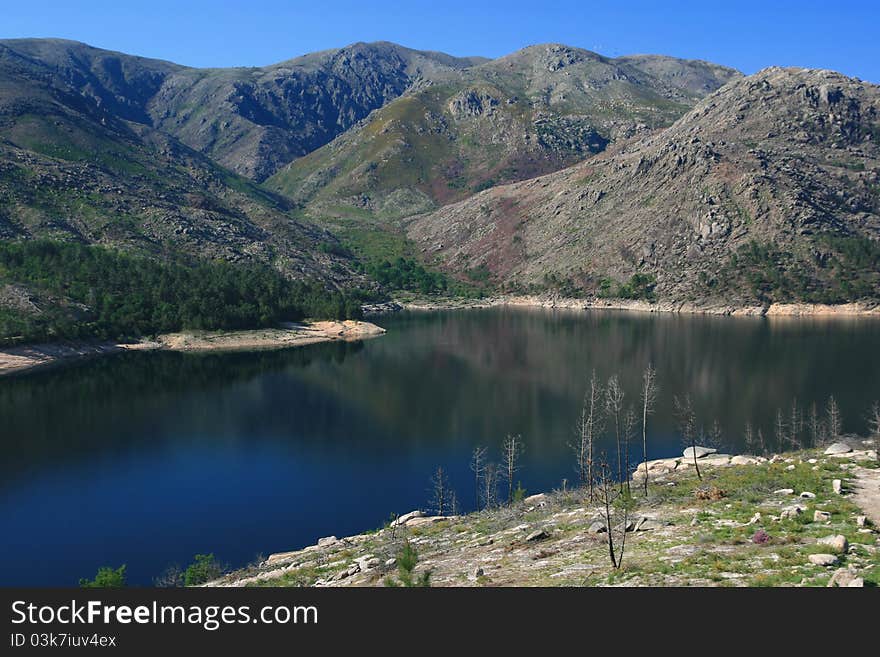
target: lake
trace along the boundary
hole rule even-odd
[[[681,450],[672,404],[673,396],[690,393],[701,424],[720,423],[727,449],[741,452],[745,422],[761,427],[771,443],[776,408],[789,409],[794,398],[802,410],[835,394],[843,414],[845,431],[864,432],[869,404],[880,397],[880,321],[868,318],[847,320],[738,318],[494,308],[481,310],[395,314],[373,320],[389,330],[383,337],[358,343],[330,343],[279,351],[222,354],[128,353],[0,381],[0,585],[75,585],[80,577],[92,577],[99,566],[127,564],[129,583],[147,585],[170,564],[187,565],[195,553],[211,552],[230,566],[241,566],[261,555],[303,547],[326,535],[347,535],[381,526],[393,514],[427,506],[432,470],[444,467],[465,509],[475,506],[469,459],[473,447],[484,444],[496,461],[506,434],[521,434],[526,447],[518,480],[532,494],[576,480],[571,448],[582,400],[592,369],[603,379],[618,373],[629,402],[637,403],[641,372],[650,361],[656,367],[660,390],[649,432],[649,458],[677,455]]]

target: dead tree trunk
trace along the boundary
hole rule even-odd
[[[609,416],[613,418],[614,422],[617,456],[617,478],[620,483],[621,490],[623,490],[621,436],[621,414],[625,394],[616,375],[614,375],[609,379],[606,389],[606,410]]]
[[[649,477],[648,473],[647,444],[647,421],[648,417],[653,411],[656,398],[656,372],[650,363],[643,374],[642,399],[642,437],[644,472],[644,495],[648,496],[648,487]]]
[[[516,472],[520,469],[519,460],[523,447],[522,440],[519,435],[508,435],[503,446],[503,461],[504,475],[507,479],[508,489],[507,503],[512,504],[514,496],[514,479]]]
[[[482,490],[481,481],[484,475],[486,466],[485,459],[487,448],[479,446],[473,449],[470,467],[474,474],[475,480],[475,499],[476,509],[480,510],[480,501]]]

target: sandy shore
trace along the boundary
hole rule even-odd
[[[852,303],[836,305],[789,303],[784,304],[776,303],[766,306],[698,306],[693,304],[664,302],[651,303],[637,300],[612,300],[598,299],[592,300],[543,296],[502,296],[478,300],[400,301],[399,306],[408,310],[445,310],[509,306],[551,308],[580,310],[599,309],[654,313],[668,313],[764,317],[848,317],[867,316],[880,317],[880,306],[861,303]]]
[[[200,332],[165,334],[159,336],[156,340],[122,344],[106,343],[75,343],[32,345],[0,349],[0,377],[52,366],[67,362],[127,351],[169,350],[174,351],[195,351],[279,349],[337,340],[358,340],[385,334],[384,328],[368,322],[345,320],[285,324],[282,328],[227,332]]]

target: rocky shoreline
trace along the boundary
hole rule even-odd
[[[367,314],[381,314],[403,310],[433,311],[499,307],[504,306],[580,310],[613,310],[646,313],[664,313],[742,317],[768,317],[772,318],[795,317],[830,318],[880,317],[880,303],[857,302],[833,305],[827,304],[775,303],[765,306],[733,306],[729,305],[705,306],[684,302],[650,302],[642,300],[607,299],[582,299],[549,295],[520,296],[516,295],[503,295],[480,299],[401,299],[382,304],[376,304],[363,307]]]
[[[144,340],[132,343],[65,343],[24,346],[0,349],[0,377],[29,372],[71,362],[129,351],[218,351],[280,349],[338,340],[351,341],[378,336],[386,333],[384,329],[370,322],[346,320],[342,321],[322,321],[284,324],[281,328],[225,332],[188,332],[160,335],[154,340]]]
[[[852,586],[877,585],[880,578],[880,491],[876,442],[854,438],[825,447],[770,456],[726,455],[700,449],[698,456],[702,478],[696,477],[692,454],[640,463],[632,479],[635,506],[624,527],[619,517],[613,517],[614,531],[629,535],[623,569],[613,569],[608,562],[607,527],[600,503],[590,502],[585,489],[560,490],[532,495],[513,505],[461,515],[437,516],[416,509],[377,530],[343,538],[330,536],[300,550],[272,554],[258,564],[225,575],[206,586],[392,586],[397,557],[405,544],[418,551],[417,573],[429,572],[431,586]],[[650,495],[642,497],[640,485],[647,471]]]

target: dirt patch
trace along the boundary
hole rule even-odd
[[[865,513],[875,527],[880,527],[880,469],[871,469],[859,467],[852,470],[855,477],[853,484],[854,491],[853,500]]]

